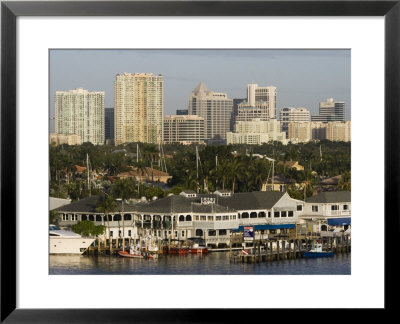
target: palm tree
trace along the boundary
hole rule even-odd
[[[101,212],[99,213],[104,213],[107,221],[107,227],[109,235],[110,235],[110,227],[108,213],[117,209],[117,204],[113,197],[114,196],[108,195],[106,196],[102,196],[97,202],[97,206],[96,211]]]
[[[112,191],[115,196],[121,198],[122,202],[121,209],[121,214],[123,230],[122,237],[122,246],[124,251],[125,249],[125,238],[124,240],[125,233],[124,228],[125,230],[124,223],[124,206],[125,200],[129,199],[133,197],[135,193],[134,184],[132,180],[126,179],[119,179],[115,184]]]
[[[236,181],[241,177],[244,170],[244,166],[243,162],[236,158],[235,158],[231,164],[230,162],[230,174],[232,181],[232,193],[234,193]]]

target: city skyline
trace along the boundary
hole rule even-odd
[[[256,83],[262,87],[274,85],[277,89],[277,99],[276,103],[277,115],[283,107],[306,107],[313,116],[319,113],[319,103],[329,98],[345,102],[345,120],[351,120],[350,65],[350,50],[50,50],[50,76],[49,95],[50,117],[54,117],[54,99],[56,91],[68,91],[79,87],[92,91],[105,91],[105,107],[114,107],[114,98],[113,83],[116,75],[124,73],[145,73],[162,74],[165,83],[164,98],[164,116],[176,114],[176,109],[188,109],[188,97],[200,81],[215,91],[227,93],[229,98],[247,98],[247,84]],[[50,121],[50,132],[54,131],[54,120]]]

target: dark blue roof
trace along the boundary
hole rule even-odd
[[[328,219],[328,225],[335,226],[347,225],[351,225],[351,217],[348,217],[344,218],[336,218]]]
[[[254,230],[263,230],[280,229],[292,229],[296,228],[295,224],[264,224],[260,225],[254,225]],[[238,229],[231,230],[234,231],[243,231],[243,228],[246,226],[239,226]]]

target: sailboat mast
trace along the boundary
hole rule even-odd
[[[90,182],[89,167],[89,157],[87,153],[87,162],[86,160],[87,164],[87,180],[89,192],[89,196],[91,196],[91,189]]]

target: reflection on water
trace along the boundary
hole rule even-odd
[[[119,275],[124,274],[144,274],[159,275],[176,274],[183,275],[187,274],[206,275],[217,275],[228,274],[243,275],[247,274],[256,275],[264,275],[271,274],[281,275],[285,274],[290,275],[304,275],[308,274],[321,275],[347,275],[351,274],[351,254],[338,255],[331,258],[307,259],[287,260],[276,262],[267,262],[251,264],[230,263],[229,258],[229,252],[214,252],[207,255],[192,255],[192,254],[181,256],[174,255],[168,256],[162,256],[158,259],[149,260],[124,258],[116,256],[77,256],[49,255],[49,261],[50,267],[49,274],[96,274],[100,275],[111,274]]]

